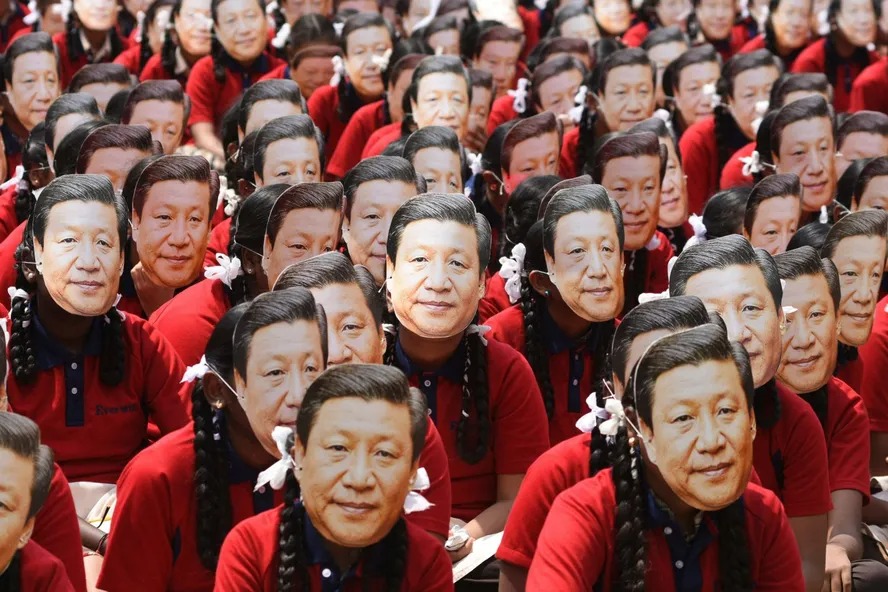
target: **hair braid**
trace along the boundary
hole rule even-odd
[[[194,479],[194,489],[197,502],[196,519],[197,549],[201,562],[206,569],[215,572],[222,543],[231,528],[231,502],[228,490],[228,466],[218,425],[214,421],[214,412],[206,398],[200,380],[192,391],[192,415],[194,431],[195,468]]]
[[[464,339],[466,346],[466,355],[462,389],[462,414],[457,427],[457,451],[460,457],[470,464],[477,464],[488,452],[491,423],[489,411],[489,388],[487,382],[487,359],[484,346],[479,335],[467,335]],[[474,432],[475,448],[473,452],[469,447],[471,441],[470,432]],[[475,410],[476,416],[472,422],[471,406]]]
[[[221,43],[220,43],[214,34],[211,41],[211,57],[213,64],[213,70],[215,81],[219,84],[224,84],[226,77],[226,70],[222,61],[225,51]]]
[[[635,251],[629,253],[630,263],[625,270],[623,279],[625,300],[622,314],[624,315],[638,304],[638,298],[647,288],[648,269],[650,262],[650,258],[648,250],[643,247]]]
[[[719,571],[721,583],[721,591],[726,592],[751,592],[754,588],[750,567],[751,561],[745,526],[745,514],[742,501],[737,501],[726,508],[715,513],[716,526],[719,534],[718,538],[719,546]]]
[[[243,274],[233,279],[230,287],[225,286],[225,290],[228,296],[229,302],[232,306],[249,301],[249,296],[247,288],[247,276],[245,272]],[[237,257],[242,259],[243,249],[235,240],[236,232],[235,224],[231,224],[230,236],[227,251],[231,258]]]
[[[112,306],[105,316],[105,321],[107,325],[102,332],[101,356],[100,361],[100,378],[103,384],[111,386],[119,385],[123,380],[126,374],[126,340],[124,336],[123,319],[116,307]]]
[[[124,48],[122,40],[115,26],[111,28],[106,33],[110,38],[111,56],[117,56],[124,51]],[[145,62],[140,62],[143,67]],[[147,32],[145,36],[147,37]]]
[[[616,539],[615,554],[618,568],[614,575],[614,589],[629,592],[644,592],[647,557],[644,528],[646,509],[641,485],[638,478],[633,474],[640,470],[632,465],[640,462],[629,443],[626,428],[620,427],[616,436],[612,474],[616,497],[615,522]]]
[[[396,351],[398,324],[393,325],[394,331],[384,331],[384,335],[386,340],[386,348],[383,357],[383,364],[389,366],[393,366],[397,367],[397,364],[395,352]]]
[[[537,323],[541,322],[544,303],[530,285],[530,283],[526,277],[522,277],[520,282],[521,296],[520,304],[523,315],[525,334],[525,347],[526,357],[533,371],[542,395],[547,417],[551,420],[555,410],[555,402],[554,389],[551,381],[549,365],[549,357],[541,341],[541,336],[537,330]]]
[[[299,492],[299,486],[293,471],[287,471],[285,483],[284,503],[280,518],[279,533],[278,568],[277,588],[278,592],[290,592],[294,590],[297,578],[302,581],[304,591],[308,591],[310,582],[304,564],[304,525],[305,511],[303,506],[297,503]]]
[[[736,123],[727,107],[723,105],[719,105],[714,108],[713,114],[715,126],[714,126],[718,158],[717,171],[722,170],[732,155],[732,146],[729,140],[729,131],[732,126],[736,127]]]
[[[14,208],[18,224],[25,222],[29,217],[32,211],[35,202],[29,183],[27,188],[19,187],[16,192]],[[28,177],[25,174],[25,179]]]
[[[12,372],[17,382],[25,384],[31,384],[35,381],[37,372],[34,348],[32,340],[31,327],[33,316],[30,300],[22,297],[13,298],[10,312],[11,326],[9,341],[9,361]]]
[[[160,58],[162,67],[171,78],[175,78],[176,60],[175,54],[176,50],[176,46],[172,38],[172,34],[169,28],[164,35],[164,40],[161,49]]]

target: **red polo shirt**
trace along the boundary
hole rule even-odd
[[[718,151],[715,134],[715,121],[713,116],[708,116],[699,120],[686,129],[679,142],[683,163],[683,168],[689,172],[687,180],[687,190],[690,213],[700,215],[706,202],[718,189],[719,174],[718,163]]]
[[[0,192],[0,241],[4,240],[20,225],[15,211],[15,205],[18,193],[18,185],[15,184]],[[14,174],[14,170],[10,170],[10,175]]]
[[[18,552],[20,585],[16,589],[22,592],[74,592],[75,589],[65,571],[65,566],[53,555],[44,549],[37,543],[31,540]],[[6,584],[4,576],[0,576],[0,585]]]
[[[647,21],[640,21],[629,27],[629,28],[621,37],[621,41],[628,47],[640,47],[642,43],[650,31],[651,30],[650,25]]]
[[[141,72],[141,44],[136,43],[118,55],[113,61],[113,63],[122,65],[134,76],[139,77]]]
[[[888,59],[883,59],[869,66],[858,75],[853,84],[849,101],[849,111],[854,112],[862,110],[869,110],[888,113]]]
[[[384,126],[378,129],[370,135],[363,149],[361,156],[362,159],[380,155],[390,144],[401,137],[401,122],[396,122]]]
[[[836,67],[835,77],[833,105],[837,113],[849,111],[852,86],[852,82],[865,69],[855,62],[841,61]],[[824,73],[830,75],[826,70],[826,44],[829,37],[824,37],[805,48],[800,54],[791,68],[792,72]],[[876,52],[869,52],[869,63],[872,64],[880,58]]]
[[[8,293],[8,288],[14,286],[16,281],[15,260],[15,251],[21,243],[26,222],[15,227],[13,231],[0,243],[0,304],[8,310],[10,307],[10,299]]]
[[[532,50],[536,47],[540,40],[542,27],[541,20],[541,11],[535,8],[529,8],[518,4],[517,9],[518,15],[522,22],[524,33],[524,45],[521,54],[521,60],[526,62],[528,56]]]
[[[79,522],[69,484],[60,467],[56,464],[46,500],[36,516],[32,536],[32,540],[61,561],[75,590],[79,592],[87,592],[79,526]]]
[[[395,355],[396,365],[404,371],[412,386],[418,387],[427,397],[432,419],[438,427],[449,459],[452,496],[452,515],[468,522],[497,501],[497,475],[525,473],[533,461],[549,447],[547,420],[540,393],[532,372],[526,360],[512,348],[489,338],[485,353],[487,358],[488,411],[491,427],[488,453],[478,462],[471,465],[461,458],[457,451],[457,427],[462,416],[462,385],[465,368],[465,349],[462,344],[445,364],[435,371],[425,371],[412,362],[397,343]]]
[[[733,154],[723,168],[721,172],[719,187],[723,190],[745,185],[753,185],[755,182],[752,176],[743,174],[744,163],[739,159],[750,157],[756,148],[756,142],[751,142]]]
[[[859,393],[864,402],[869,419],[869,429],[873,432],[888,432],[888,398],[884,380],[885,368],[888,368],[888,296],[878,302],[875,309],[873,326],[871,334],[867,342],[858,349],[859,358],[862,363],[863,369]]]
[[[35,351],[37,374],[34,384],[20,384],[11,373],[8,385],[9,402],[17,412],[30,418],[40,425],[43,442],[53,448],[58,462],[69,481],[90,481],[114,483],[126,464],[146,443],[146,430],[149,416],[163,434],[185,426],[190,415],[190,392],[179,385],[185,367],[168,342],[156,329],[134,315],[126,314],[123,323],[123,335],[127,350],[125,381],[116,387],[103,384],[100,378],[100,355],[105,323],[101,317],[95,319],[81,354],[73,355],[50,339],[39,320],[39,314],[34,314],[31,336]]]
[[[106,63],[111,61],[115,56],[109,55],[98,62],[91,62],[85,50],[82,52],[78,58],[71,57],[68,51],[67,38],[67,30],[53,36],[52,39],[56,47],[58,54],[58,60],[60,72],[60,80],[62,88],[67,88],[73,77],[83,66],[93,63]],[[121,44],[124,51],[129,48],[132,44],[129,39],[119,35]]]
[[[289,73],[290,69],[288,64],[285,62],[276,66],[270,70],[260,78],[260,80],[283,79],[289,79],[291,78]]]
[[[372,133],[386,124],[385,102],[381,100],[364,106],[357,110],[345,127],[337,144],[334,148],[332,154],[327,163],[326,172],[327,177],[331,179],[338,179],[343,177],[361,161],[361,154]]]
[[[505,279],[497,273],[493,273],[488,279],[486,283],[485,294],[479,303],[478,313],[480,321],[483,323],[498,313],[503,311],[513,305],[505,291]]]
[[[579,141],[579,126],[575,126],[564,134],[559,164],[559,175],[563,178],[573,178],[579,175],[577,159],[577,152]]]
[[[204,260],[204,267],[219,265],[214,255],[218,253],[227,254],[231,237],[231,229],[233,218],[227,218],[215,226],[211,232]]]
[[[0,24],[0,53],[5,52],[11,42],[21,33],[26,34],[31,31],[31,26],[24,22],[24,17],[31,13],[26,4],[14,0],[11,4],[11,11],[6,21]]]
[[[555,500],[541,533],[527,582],[527,590],[611,590],[614,576],[616,494],[611,470],[607,469],[567,490]],[[688,542],[678,526],[653,501],[653,495],[647,493],[648,523],[644,531],[647,549],[646,589],[667,592],[690,590],[713,592],[719,589],[718,535],[712,517],[705,515],[695,536]],[[738,503],[742,505],[750,559],[751,578],[757,591],[804,591],[800,557],[793,533],[779,500],[769,491],[750,483]]]
[[[863,497],[864,503],[868,501],[870,494],[870,473],[869,468],[870,452],[870,443],[868,429],[868,419],[863,401],[860,396],[847,385],[837,378],[831,378],[828,387],[827,423],[825,433],[829,464],[829,483],[831,492],[843,489],[859,491]]]
[[[780,411],[780,418],[772,428],[763,427],[761,418],[757,423],[757,431],[754,443],[754,466],[764,487],[771,490],[780,498],[789,517],[810,516],[824,514],[832,509],[829,484],[829,468],[826,443],[821,426],[811,406],[777,382]]]
[[[487,131],[488,137],[500,125],[518,117],[519,115],[514,108],[514,97],[509,95],[505,95],[494,100],[492,105],[487,124]],[[530,95],[526,97],[527,106],[529,109],[531,99]]]
[[[316,89],[308,100],[308,110],[310,116],[325,138],[325,153],[326,161],[329,162],[346,126],[346,122],[341,120],[338,112],[339,102],[338,86],[325,85]]]

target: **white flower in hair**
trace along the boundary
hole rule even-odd
[[[582,433],[591,433],[598,423],[598,420],[605,420],[610,417],[609,413],[603,408],[598,405],[597,400],[597,396],[594,391],[586,399],[586,403],[591,411],[578,419],[575,425]]]
[[[798,311],[798,309],[794,307],[786,305],[788,306],[782,306],[782,310],[785,316],[786,315],[792,314]]]
[[[749,157],[740,157],[739,160],[744,164],[742,168],[742,175],[749,176],[762,172],[763,166],[760,153],[755,149]]]
[[[694,232],[693,236],[685,243],[684,249],[700,244],[706,241],[706,237],[707,229],[701,216],[693,214],[689,217],[688,221]]]
[[[8,294],[10,298],[11,303],[15,300],[21,298],[28,300],[30,299],[30,295],[24,290],[12,286],[8,288]]]
[[[0,184],[0,191],[4,190],[14,185],[18,185],[22,181],[24,177],[24,169],[22,165],[17,165],[15,169],[14,175],[6,181]]]
[[[821,206],[819,217],[819,223],[825,224],[829,222],[829,217],[828,210],[826,205]]]
[[[282,457],[268,468],[262,471],[258,476],[254,491],[258,490],[268,483],[275,490],[281,489],[284,484],[287,472],[293,469],[295,464],[287,448],[287,441],[289,437],[293,432],[291,428],[280,426],[276,426],[272,432],[272,437]]]
[[[471,171],[473,175],[478,175],[483,172],[482,157],[482,153],[473,153],[469,152],[469,162]]]
[[[481,341],[484,346],[488,346],[488,342],[484,335],[491,330],[491,326],[484,325],[470,324],[466,330],[466,334],[469,335],[478,334]]]
[[[30,0],[27,5],[28,11],[29,9],[29,14],[25,15],[22,20],[23,23],[30,26],[36,23],[40,18],[40,16],[37,4],[35,0]]]
[[[291,31],[291,27],[289,23],[284,23],[280,28],[271,42],[272,46],[278,49],[282,49],[286,46],[287,42],[289,36]]]
[[[670,112],[665,109],[659,108],[654,112],[653,117],[659,119],[669,126],[671,127],[672,116]]]
[[[333,23],[333,27],[337,37],[341,37],[344,26],[345,23],[341,21]]]
[[[517,83],[517,89],[513,90],[508,90],[508,95],[514,97],[513,108],[515,112],[520,114],[525,112],[527,107],[526,101],[528,93],[528,89],[530,81],[526,78],[521,77]]]
[[[344,62],[341,56],[336,55],[331,58],[332,64],[333,62],[334,73],[330,81],[330,86],[337,86],[345,75],[345,69]]]
[[[830,32],[830,25],[828,15],[828,9],[824,9],[819,11],[817,15],[818,27],[818,34],[821,36],[827,36]]]
[[[577,94],[574,97],[575,106],[569,110],[568,114],[570,118],[575,124],[579,124],[581,120],[583,111],[585,107],[587,94],[588,94],[588,88],[585,84],[579,87]]]
[[[418,492],[427,490],[432,486],[427,472],[424,468],[420,467],[417,472],[411,483],[411,491],[408,493],[403,506],[404,513],[409,514],[415,512],[425,511],[434,505]]]
[[[141,10],[137,12],[136,18],[137,22],[136,32],[134,38],[137,43],[141,43],[145,29],[145,19],[146,15],[145,12]]]
[[[220,183],[219,198],[225,201],[224,212],[226,216],[231,217],[235,214],[237,207],[240,203],[241,199],[240,197],[233,188],[229,188],[227,178],[224,174],[219,176]]]
[[[189,383],[203,378],[209,369],[205,356],[202,356],[200,360],[197,364],[187,367],[185,372],[180,382],[180,383]]]
[[[73,9],[73,4],[72,0],[62,0],[57,4],[51,6],[52,13],[59,15],[63,21],[67,23],[70,17],[70,15]]]
[[[526,247],[522,243],[518,243],[512,248],[511,257],[501,257],[499,261],[502,266],[498,273],[501,277],[505,279],[505,292],[509,297],[510,303],[514,304],[521,299],[521,288],[520,281],[522,276],[526,254]]]
[[[534,4],[537,9],[542,11],[546,9],[548,4],[548,0],[534,0]]]
[[[661,245],[661,240],[659,235],[656,231],[650,240],[646,243],[645,248],[650,251],[658,249]]]
[[[669,298],[669,287],[661,293],[641,293],[638,298],[639,305],[654,301]],[[667,278],[671,278],[672,270],[678,257],[673,255],[670,259],[667,265]]]
[[[392,335],[396,335],[397,333],[397,329],[394,324],[388,323],[383,323],[383,330],[384,332]]]
[[[382,72],[388,68],[392,53],[392,49],[388,48],[381,56],[375,55],[371,55],[371,61],[374,65],[378,66]]]
[[[171,14],[171,10],[162,10],[158,12],[155,22],[156,27],[160,31],[166,31],[170,28]]]
[[[714,108],[721,104],[722,100],[721,96],[716,92],[716,87],[715,83],[708,83],[703,86],[702,92],[704,96],[710,97],[711,104],[712,108]]]
[[[749,0],[740,0],[738,6],[740,13],[740,18],[745,19],[750,16],[749,7],[748,9]]]
[[[217,279],[230,288],[232,285],[232,281],[243,274],[242,265],[238,257],[229,258],[225,253],[216,253],[215,257],[219,265],[205,268],[204,277],[210,280]]]
[[[279,7],[279,3],[275,0],[273,0],[273,1],[267,4],[265,9],[267,15],[272,15],[277,11]]]

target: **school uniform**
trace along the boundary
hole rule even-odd
[[[884,380],[885,368],[888,368],[888,296],[878,302],[875,308],[873,328],[868,341],[857,350],[863,367],[859,393],[864,402],[869,421],[869,431],[874,432],[888,432],[888,398]]]
[[[640,47],[648,34],[652,29],[650,23],[645,20],[641,20],[632,25],[621,37],[621,41],[628,47]]]
[[[518,4],[517,9],[517,13],[523,24],[524,40],[524,44],[520,56],[521,60],[526,62],[529,55],[538,44],[541,37],[542,28],[543,12],[535,7],[531,8]]]
[[[595,376],[594,357],[598,339],[608,340],[612,334],[613,323],[594,323],[587,334],[575,340],[567,336],[551,317],[545,307],[542,316],[537,319],[537,336],[548,355],[549,375],[554,395],[554,414],[549,420],[549,442],[553,446],[576,435],[578,431],[576,425],[577,420],[588,411],[584,401],[589,393],[595,390]],[[517,305],[508,308],[487,320],[486,324],[492,328],[487,336],[506,344],[526,356],[526,335],[522,308]]]
[[[0,53],[6,52],[9,45],[20,31],[24,31],[26,33],[31,32],[31,26],[25,23],[24,18],[32,12],[26,5],[16,0],[10,2],[11,10],[6,19],[0,23]]]
[[[559,175],[565,179],[577,177],[580,173],[578,169],[577,156],[577,150],[579,143],[579,126],[575,126],[565,133],[562,140],[562,146],[559,163]]]
[[[859,355],[859,348],[839,343],[836,367],[833,374],[850,387],[855,392],[859,393],[861,389],[864,369],[864,364]]]
[[[0,192],[0,241],[4,240],[19,224],[15,209],[18,192],[18,184],[15,184]],[[14,170],[9,173],[14,173]]]
[[[827,36],[811,44],[802,51],[791,69],[793,73],[807,72],[812,73],[825,73],[830,79],[833,86],[833,105],[837,113],[845,112],[849,110],[853,81],[868,65],[876,62],[880,58],[876,52],[859,48],[855,51],[855,55],[866,51],[868,62],[862,65],[856,61],[841,58],[834,72],[827,72],[827,50],[833,43],[831,38]]]
[[[186,92],[191,98],[192,104],[188,125],[190,127],[198,123],[211,123],[218,129],[223,115],[239,97],[263,75],[283,61],[264,51],[247,69],[225,53],[221,59],[225,69],[225,79],[223,83],[218,83],[214,74],[214,62],[212,56],[206,56],[198,60],[194,65],[185,88]]]
[[[852,85],[848,111],[855,112],[862,110],[868,110],[888,113],[888,59],[883,59],[870,65],[857,76]]]
[[[74,75],[84,66],[90,64],[111,62],[116,56],[112,55],[111,39],[112,31],[107,31],[104,44],[96,51],[92,51],[83,31],[77,30],[83,49],[76,58],[69,53],[68,42],[68,32],[66,30],[53,36],[52,40],[57,50],[60,75],[60,87],[64,89],[68,87]],[[121,46],[124,51],[132,45],[131,41],[122,35],[118,35]]]
[[[689,238],[694,236],[694,229],[687,220],[682,225],[671,228],[666,228],[658,225],[657,230],[663,234],[670,244],[676,256],[681,254]]]
[[[424,370],[408,358],[399,341],[395,344],[395,363],[407,376],[411,385],[419,388],[426,396],[432,419],[438,427],[449,459],[452,499],[451,515],[468,522],[497,501],[497,475],[525,473],[533,461],[549,447],[547,420],[539,389],[527,361],[509,346],[488,338],[486,347],[488,394],[488,415],[490,423],[489,450],[476,464],[469,464],[459,456],[457,445],[457,427],[462,416],[462,390],[466,350],[463,342],[441,367],[433,371]]]
[[[224,542],[216,574],[215,590],[220,592],[236,590],[274,592],[277,588],[279,545],[279,531],[281,506],[243,521],[234,528]],[[393,540],[387,537],[363,550],[359,562],[344,574],[327,551],[322,537],[305,512],[303,523],[304,546],[306,570],[310,579],[308,589],[314,592],[340,591],[345,592],[380,592],[385,589],[384,569],[393,553],[400,553]],[[441,543],[418,527],[406,522],[407,542],[401,591],[446,592],[453,590],[451,563]],[[302,590],[300,581],[296,587]]]
[[[711,43],[722,57],[722,61],[725,62],[731,58],[734,54],[738,53],[741,49],[754,35],[747,24],[741,22],[733,26],[729,38],[724,40],[714,41],[705,41]]]
[[[330,161],[348,122],[356,114],[351,114],[347,119],[343,119],[344,115],[339,112],[340,103],[339,86],[326,85],[316,89],[308,100],[307,104],[309,114],[317,127],[319,128],[325,139],[325,155],[326,161]],[[341,84],[352,84],[347,81]],[[367,104],[368,105],[375,103],[375,101]]]
[[[215,257],[217,253],[228,254],[228,250],[231,237],[231,230],[234,218],[230,217],[217,224],[211,231],[204,259],[204,267],[216,266],[218,263]]]
[[[514,104],[515,98],[510,95],[505,95],[494,100],[489,114],[486,131],[489,137],[499,125],[517,118],[519,115],[514,108]],[[526,98],[527,108],[530,108],[531,98],[529,94]]]
[[[286,79],[287,80],[291,79],[291,69],[288,63],[284,62],[274,67],[261,77],[260,80]]]
[[[401,122],[396,122],[381,127],[371,134],[363,148],[361,159],[369,158],[369,157],[381,155],[388,145],[399,139],[402,135],[401,130]]]
[[[527,590],[612,590],[616,566],[615,518],[616,494],[611,469],[607,469],[567,490],[556,498],[543,528],[529,572]],[[687,538],[668,510],[646,489],[645,498],[647,509],[644,533],[647,549],[646,589],[662,592],[696,591],[711,592],[720,588],[717,581],[728,574],[719,574],[718,537],[714,517],[704,512],[695,533]],[[749,552],[751,577],[757,591],[804,591],[804,584],[799,553],[791,528],[779,500],[769,491],[750,483],[737,504],[742,508]]]
[[[624,251],[623,256],[625,267],[623,279],[625,290],[624,306],[621,317],[627,313],[638,304],[638,299],[641,293],[658,293],[668,290],[669,285],[668,268],[668,263],[675,253],[669,240],[661,231],[656,230],[653,238],[649,245],[637,251]],[[632,277],[640,275],[645,279],[641,285],[641,292],[637,292],[632,289]]]
[[[12,562],[0,576],[0,589],[13,589],[22,592],[75,592],[75,588],[66,574],[64,565],[54,556],[45,550],[37,543],[31,540],[21,550],[16,552]],[[13,582],[18,582],[17,587]]]
[[[161,54],[152,55],[148,60],[143,68],[139,77],[140,82],[144,82],[150,80],[175,80],[179,81],[183,88],[187,86],[187,81],[191,68],[182,56],[180,51],[177,49],[175,55],[176,59],[174,72],[170,72],[163,64]]]
[[[28,417],[41,426],[42,441],[54,449],[56,459],[69,481],[88,481],[114,483],[126,464],[145,444],[148,414],[163,434],[184,426],[190,418],[190,392],[183,393],[179,383],[185,368],[178,356],[166,340],[156,329],[134,315],[126,314],[123,323],[123,337],[127,352],[124,382],[116,386],[104,385],[100,378],[100,357],[106,324],[103,317],[94,318],[82,352],[74,355],[52,339],[40,321],[36,298],[32,298],[31,337],[35,353],[37,372],[33,384],[20,383],[12,373],[8,384],[9,402],[17,412]]]
[[[8,292],[8,288],[15,286],[16,281],[15,258],[15,251],[21,243],[26,222],[24,222],[16,227],[0,244],[0,303],[7,311],[11,306],[10,298]]]
[[[363,106],[358,109],[346,125],[337,144],[333,149],[331,157],[327,162],[326,173],[328,179],[333,180],[342,178],[361,161],[361,153],[374,131],[390,123],[385,100],[380,100]]]
[[[720,177],[719,187],[724,190],[745,185],[754,185],[756,180],[750,175],[745,175],[743,172],[744,163],[739,159],[751,157],[752,153],[756,150],[756,142],[751,142],[734,153],[729,159],[722,169]],[[770,157],[769,154],[764,156]]]
[[[479,303],[478,311],[479,321],[483,323],[497,314],[509,308],[512,304],[508,296],[505,291],[505,279],[500,276],[499,273],[494,273],[486,280],[485,294]]]
[[[141,43],[136,43],[118,55],[112,62],[116,64],[123,65],[131,75],[139,77],[141,73]]]
[[[715,116],[707,116],[692,124],[683,134],[679,142],[679,150],[682,156],[684,170],[688,171],[687,188],[690,213],[701,215],[706,202],[719,188],[720,167],[719,158],[719,142],[726,142],[730,155],[750,142],[731,119],[732,124],[724,137],[716,138]]]
[[[757,411],[757,431],[753,446],[753,462],[763,486],[776,494],[782,502],[788,516],[795,517],[825,514],[832,509],[829,485],[828,459],[826,441],[821,437],[823,430],[811,406],[781,384],[772,382],[756,390],[756,398],[767,396],[764,393],[773,388],[777,389],[780,418],[773,427],[767,427]],[[773,405],[767,405],[767,412],[773,412]]]
[[[762,33],[753,37],[742,46],[737,53],[751,53],[763,49],[770,49],[766,47],[765,35]],[[790,71],[795,62],[802,50],[793,50],[788,56],[782,56],[772,51],[772,54],[783,62],[784,67],[784,71]]]

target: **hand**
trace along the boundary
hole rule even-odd
[[[475,129],[468,129],[463,143],[466,149],[476,153],[481,153],[485,146],[488,138],[485,130],[482,126]]]
[[[470,537],[466,543],[463,547],[455,551],[447,551],[452,563],[457,562],[471,553],[473,547],[473,543],[475,539]]]
[[[821,592],[851,592],[852,588],[851,567],[850,561],[844,548],[838,545],[829,542],[826,547],[825,577]]]
[[[139,261],[131,270],[131,276],[133,280],[140,303],[147,316],[149,316],[165,303],[173,298],[176,291],[172,288],[155,284],[149,274]]]

